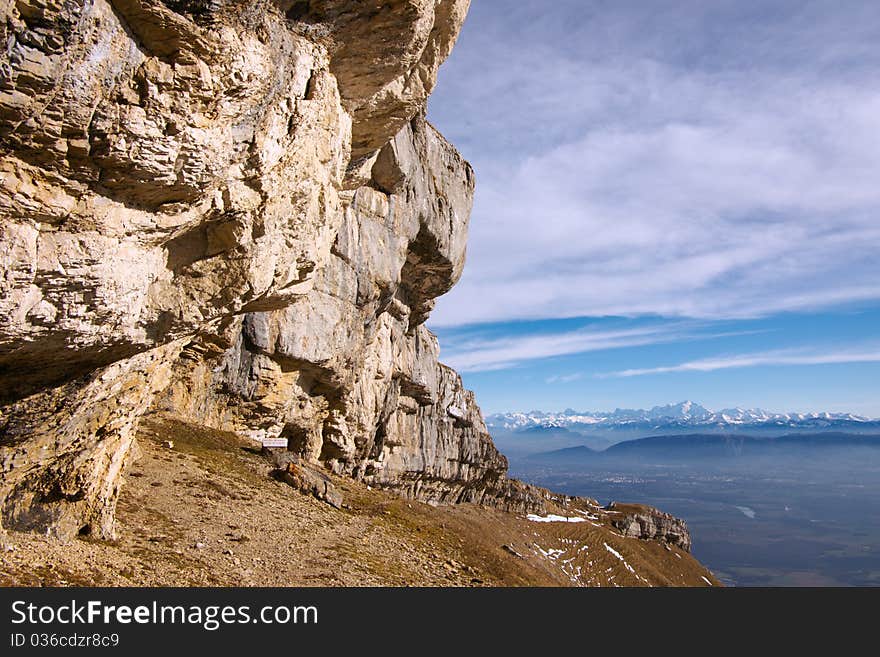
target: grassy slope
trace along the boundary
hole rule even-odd
[[[586,503],[580,511],[594,519],[586,523],[534,522],[512,514],[470,505],[438,507],[400,499],[388,492],[372,490],[354,481],[337,479],[347,506],[339,511],[269,477],[269,464],[235,435],[192,426],[168,418],[154,417],[144,420],[139,437],[141,457],[131,468],[118,507],[119,536],[116,542],[102,543],[83,538],[66,544],[48,537],[11,533],[3,536],[0,558],[0,585],[118,585],[405,586],[706,585],[703,576],[717,586],[717,580],[686,552],[655,542],[622,537],[609,525],[606,516]],[[557,509],[559,513],[578,515],[576,511]]]

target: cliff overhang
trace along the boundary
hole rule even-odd
[[[461,274],[474,185],[473,170],[424,118],[425,102],[467,12],[468,0],[396,0],[381,3],[203,0],[22,0],[3,3],[5,52],[0,83],[0,251],[4,266],[0,302],[7,320],[0,328],[0,521],[3,527],[69,536],[79,533],[113,537],[115,505],[141,416],[157,409],[255,440],[286,441],[289,451],[304,462],[436,503],[471,501],[525,510],[542,508],[541,499],[506,478],[507,463],[491,442],[476,403],[455,372],[439,363],[437,339],[423,326],[437,296],[449,290]]]
[[[425,119],[425,103],[465,17],[470,0],[387,0],[383,2],[257,0],[8,0],[1,2],[4,51],[0,68],[0,312],[7,319],[0,324],[0,527],[68,537],[85,533],[101,538],[114,537],[116,504],[127,468],[137,452],[136,436],[141,417],[156,411],[261,443],[284,444],[294,464],[282,473],[299,486],[329,496],[321,470],[396,491],[406,497],[438,504],[472,502],[522,513],[546,513],[551,494],[507,478],[507,462],[492,443],[475,400],[454,371],[440,363],[437,339],[425,326],[436,298],[451,289],[462,273],[474,186],[474,170]]]

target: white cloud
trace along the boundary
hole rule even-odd
[[[820,353],[820,352],[807,353],[802,351],[778,351],[727,356],[694,360],[676,365],[639,369],[630,369],[599,375],[599,377],[629,377],[680,372],[708,372],[726,369],[762,366],[793,366],[856,363],[880,362],[880,346],[870,346],[857,350],[852,350]]]
[[[549,377],[545,379],[545,383],[549,384],[562,383],[570,383],[578,380],[583,378],[583,373],[579,372],[569,374],[565,375],[556,375]]]
[[[645,11],[634,4],[594,15],[580,3],[559,3],[559,16],[541,4],[522,4],[512,17],[496,16],[498,25],[482,22],[462,37],[432,102],[432,116],[477,165],[477,196],[471,226],[468,263],[461,283],[439,302],[431,323],[438,326],[524,318],[652,314],[707,318],[752,317],[784,310],[806,310],[880,299],[880,220],[880,91],[872,81],[880,55],[880,16],[854,4],[846,13],[829,4],[764,6],[765,15],[740,17],[738,4],[719,3],[713,14],[701,4],[673,3],[652,15],[653,29],[645,30]],[[718,42],[702,43],[705,34]]]
[[[699,328],[696,324],[671,323],[655,326],[612,330],[587,327],[571,331],[541,334],[531,334],[499,338],[463,340],[450,340],[445,343],[454,345],[450,350],[443,349],[442,361],[461,372],[489,371],[513,368],[524,361],[620,348],[673,342],[689,339],[704,339],[718,336],[711,334],[698,335],[695,331]],[[557,381],[564,381],[565,377],[558,377]]]

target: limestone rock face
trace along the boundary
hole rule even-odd
[[[453,370],[439,363],[438,341],[423,325],[436,297],[451,288],[461,274],[473,188],[473,170],[434,129],[418,114],[381,150],[372,167],[370,183],[345,196],[345,214],[328,259],[310,291],[284,309],[246,314],[235,326],[228,350],[215,356],[180,360],[174,381],[156,403],[159,409],[183,414],[215,428],[234,431],[258,440],[283,437],[296,456],[375,485],[391,487],[413,498],[441,503],[472,501],[521,510],[543,508],[540,496],[506,479],[507,461],[493,446],[473,396]],[[208,355],[218,338],[211,336],[189,348]]]
[[[0,0],[0,32],[6,46],[0,60],[0,331],[0,521],[3,527],[69,535],[78,531],[112,537],[115,503],[140,416],[156,407],[256,438],[283,436],[302,460],[437,503],[470,500],[524,509],[540,507],[539,495],[505,477],[507,463],[491,443],[473,398],[453,371],[439,364],[437,341],[423,325],[437,296],[451,288],[461,273],[474,180],[470,167],[423,118],[423,106],[467,12],[468,0],[394,0],[382,2],[256,0]]]
[[[630,504],[620,504],[612,502],[604,509],[611,513],[611,522],[624,536],[642,539],[659,540],[677,546],[686,551],[690,551],[691,543],[690,535],[685,522],[680,519],[649,506]]]
[[[435,83],[438,68],[450,53],[469,6],[471,0],[390,0],[353,3],[349,0],[281,0],[277,3],[290,15],[306,22],[325,25],[330,31],[331,70],[336,77],[344,106],[353,118],[352,158],[357,161],[385,145],[389,134],[394,134],[422,108]]]
[[[259,3],[230,3],[201,19],[180,14],[159,1],[6,2],[7,59],[0,82],[0,118],[4,272],[1,309],[10,320],[3,328],[0,367],[18,376],[2,378],[0,396],[14,400],[123,358],[221,324],[246,307],[281,307],[311,284],[312,275],[327,254],[340,216],[337,192],[350,154],[351,119],[343,109],[325,48],[298,35],[284,16]]]

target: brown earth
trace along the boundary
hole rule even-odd
[[[271,477],[271,464],[250,444],[233,434],[193,426],[168,417],[152,416],[143,421],[138,437],[141,455],[129,472],[120,498],[118,539],[109,543],[83,536],[71,541],[13,532],[3,535],[0,557],[0,585],[7,586],[498,586],[719,586],[719,582],[687,552],[659,541],[623,537],[611,526],[608,514],[588,500],[552,512],[583,519],[579,522],[535,522],[511,513],[469,504],[439,507],[403,499],[344,478],[333,478],[346,503],[338,510]]]

